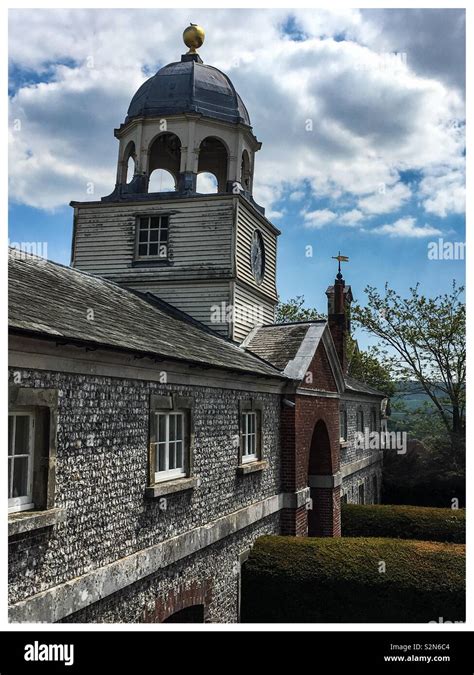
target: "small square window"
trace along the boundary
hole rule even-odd
[[[141,258],[168,259],[169,216],[147,216],[145,217],[140,217],[138,221],[137,252],[137,257]]]

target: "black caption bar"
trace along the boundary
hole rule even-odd
[[[345,668],[370,673],[452,673],[456,675],[472,675],[474,671],[474,656],[472,632],[463,631],[423,632],[316,631],[306,632],[289,632],[277,627],[272,631],[258,632],[250,628],[240,632],[190,631],[164,631],[158,626],[152,631],[60,631],[1,631],[0,675],[27,675],[37,673],[54,673],[90,675],[90,673],[157,672],[170,668],[174,658],[181,673],[186,668],[206,667],[206,663],[217,665],[224,654],[233,653],[235,659],[253,669],[264,659],[267,663],[282,657],[296,659],[301,667],[304,661],[316,673],[332,671],[342,673]],[[222,663],[223,672],[227,671],[227,663]],[[227,641],[232,652],[225,651]],[[218,649],[215,654],[211,648],[214,644]]]

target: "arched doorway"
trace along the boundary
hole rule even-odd
[[[338,525],[335,519],[335,513],[339,511],[337,501],[339,497],[339,487],[335,488],[334,484],[331,447],[331,443],[327,426],[324,420],[320,419],[315,425],[311,439],[308,468],[308,482],[312,504],[312,508],[308,512],[308,536],[334,536],[338,534],[337,530]]]
[[[175,612],[166,618],[162,623],[204,623],[204,604],[198,604],[187,607]]]

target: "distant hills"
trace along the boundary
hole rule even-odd
[[[430,409],[436,410],[433,403],[426,393],[422,391],[419,383],[414,381],[396,382],[396,393],[391,397],[392,409],[392,418],[395,420],[404,418],[405,414],[401,412],[397,412],[394,408],[394,404],[397,402],[402,402],[406,407],[408,411],[413,411],[425,405],[428,405]],[[441,397],[443,396],[443,392],[439,389],[437,393]]]

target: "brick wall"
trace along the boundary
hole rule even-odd
[[[337,386],[333,374],[332,369],[323,344],[321,342],[307,371],[307,376],[303,381],[300,386],[304,388],[324,390],[330,392],[337,392]]]
[[[325,423],[328,433],[330,445],[330,453],[323,456],[318,456],[319,471],[324,474],[331,474],[337,472],[339,468],[339,400],[335,398],[330,398],[314,396],[296,396],[296,435],[297,453],[296,482],[298,488],[306,486],[309,466],[311,444],[314,430],[316,424],[320,419]],[[318,453],[318,448],[314,448],[314,452]]]
[[[330,475],[339,471],[339,399],[320,396],[295,394],[291,399],[295,404],[295,408],[282,406],[282,474],[284,491],[295,491],[308,487],[308,473]],[[282,512],[282,532],[289,535],[306,536],[308,529],[308,523],[317,525],[319,532],[325,536],[338,536],[340,532],[340,516],[339,487],[329,493],[311,490],[313,501],[313,508],[310,513],[305,507]],[[305,388],[335,392],[337,389],[324,346],[321,342],[307,371],[313,375],[300,385]],[[316,424],[321,420],[327,429],[328,443],[313,437]]]
[[[281,533],[288,536],[307,536],[308,532],[308,510],[305,506],[301,506],[296,509],[282,509],[280,518],[281,528]]]
[[[320,488],[311,490],[312,508],[308,513],[308,528],[312,536],[322,536],[337,537],[341,535],[340,486],[333,488]]]

